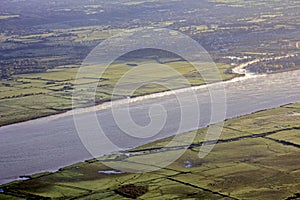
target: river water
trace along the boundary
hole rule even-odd
[[[92,158],[82,143],[77,132],[72,115],[72,111],[67,113],[29,121],[0,128],[0,183],[4,183],[16,179],[20,176],[46,171],[54,171],[62,167],[81,161]],[[124,149],[134,147],[162,138],[170,136],[176,133],[181,119],[181,108],[187,106],[198,106],[200,113],[200,118],[197,126],[185,127],[181,131],[187,131],[206,126],[210,123],[210,97],[206,87],[199,87],[195,92],[197,93],[198,105],[187,95],[183,101],[185,105],[179,105],[175,95],[159,95],[132,102],[130,105],[130,113],[134,121],[140,125],[147,125],[150,121],[148,110],[151,106],[159,104],[163,106],[167,114],[166,123],[159,133],[150,137],[143,139],[129,136],[124,133],[115,122],[110,107],[99,109],[96,111],[99,123],[107,136],[112,141],[117,145]],[[276,74],[257,76],[250,76],[238,78],[225,82],[224,85],[227,98],[226,103],[226,118],[231,118],[251,113],[257,111],[276,107],[286,104],[300,101],[300,70]],[[110,153],[114,150],[103,148],[102,154]],[[81,114],[83,119],[89,112]],[[101,146],[106,147],[105,141]],[[122,103],[118,106],[122,110]],[[91,134],[98,134],[96,130]],[[86,120],[88,127],[90,121]]]

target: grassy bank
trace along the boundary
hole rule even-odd
[[[12,79],[0,81],[0,126],[2,126],[10,124],[65,112],[72,108],[72,96],[75,86],[77,72],[80,66],[61,66],[43,73],[37,74],[33,74],[15,75]],[[129,63],[125,62],[113,63],[104,74],[102,79],[99,82],[99,77],[95,77],[94,72],[89,74],[79,81],[88,90],[91,85],[98,83],[98,88],[96,94],[96,103],[99,104],[111,100],[113,90],[115,85],[122,75],[127,72],[135,66],[144,64],[157,63],[158,59],[148,59]],[[198,85],[205,84],[202,78],[191,65],[182,61],[170,60],[163,58],[164,62],[184,76],[193,86]],[[144,87],[139,88],[134,95],[138,96],[152,93],[166,91],[165,87],[159,87],[155,84],[149,84]],[[225,73],[231,66],[224,64],[216,64],[224,81],[232,78],[236,75]],[[158,72],[150,73],[154,81],[156,77],[161,77]],[[143,82],[143,77],[138,77],[131,82]],[[174,79],[169,74],[164,74],[164,78]],[[123,95],[116,98],[126,98]],[[176,76],[173,81],[176,83]]]
[[[226,121],[221,137],[212,152],[202,159],[198,157],[201,145],[210,145],[204,142],[207,128],[197,130],[193,145],[181,147],[187,148],[183,156],[168,166],[152,172],[136,174],[122,173],[109,174],[110,168],[103,164],[112,164],[139,167],[144,164],[140,164],[140,160],[146,160],[152,157],[166,160],[175,152],[180,150],[181,146],[167,148],[163,148],[172,138],[163,139],[132,150],[124,154],[108,155],[96,160],[91,160],[66,167],[55,173],[49,173],[32,176],[30,180],[15,182],[1,186],[0,199],[19,199],[34,198],[41,199],[45,198],[60,199],[128,199],[132,198],[145,199],[273,199],[295,199],[299,197],[300,187],[300,164],[298,160],[300,151],[300,103],[269,110],[263,111]],[[183,134],[181,138],[188,137],[193,132]]]

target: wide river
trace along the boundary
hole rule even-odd
[[[16,179],[20,176],[46,171],[54,171],[64,166],[81,161],[92,158],[82,143],[74,123],[72,112],[48,117],[17,124],[6,126],[0,128],[0,183],[4,183]],[[210,99],[208,91],[205,87],[200,88],[194,91],[197,93],[198,104],[189,96],[185,96],[183,101],[184,105],[178,103],[175,95],[161,95],[156,98],[147,98],[130,104],[130,114],[137,124],[146,125],[150,122],[148,111],[149,107],[159,104],[163,106],[167,115],[165,124],[158,134],[143,139],[129,136],[124,133],[115,122],[113,117],[111,108],[101,109],[97,110],[97,117],[102,129],[113,142],[123,148],[129,148],[137,146],[162,138],[173,135],[177,132],[181,117],[181,111],[185,106],[189,107],[198,106],[201,111],[198,126],[191,125],[191,127],[185,126],[181,131],[187,131],[201,127],[207,126],[210,122]],[[230,81],[224,82],[224,85],[227,98],[226,105],[226,118],[231,118],[251,113],[257,111],[276,107],[286,104],[300,101],[300,71],[292,71],[283,73],[263,76],[254,76],[239,78]],[[103,154],[106,154],[114,150],[103,148]],[[86,120],[88,132],[92,131],[89,126]],[[95,133],[88,134],[96,134],[100,130],[95,129]],[[107,144],[101,144],[104,148]],[[84,114],[81,116],[84,121]],[[120,110],[124,105],[120,105]]]

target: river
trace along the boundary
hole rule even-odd
[[[0,128],[0,164],[0,183],[5,183],[16,179],[20,176],[32,174],[45,171],[55,171],[62,167],[81,161],[92,158],[90,154],[85,148],[80,139],[76,130],[73,119],[72,111],[67,113],[6,126]],[[255,112],[261,110],[278,107],[279,106],[300,101],[300,94],[299,90],[300,86],[300,70],[276,74],[239,77],[224,83],[227,99],[226,108],[227,106],[226,118],[231,118]],[[174,95],[159,95],[132,101],[130,108],[131,115],[138,125],[146,125],[149,121],[148,108],[158,104],[163,105],[168,115],[167,116],[165,125],[160,132],[152,137],[141,139],[130,137],[123,133],[113,119],[112,111],[109,106],[105,107],[98,106],[97,117],[103,130],[114,143],[125,148],[132,148],[155,140],[173,135],[177,131],[180,118],[180,111],[183,106],[199,106],[201,116],[197,127],[185,127],[185,131],[207,126],[210,122],[210,99],[209,94],[205,86],[195,88],[200,104],[196,105],[187,95],[184,100],[185,105],[179,105]],[[109,153],[113,150],[107,149],[103,149],[103,154]]]

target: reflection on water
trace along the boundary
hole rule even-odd
[[[64,166],[87,159],[92,158],[82,144],[76,132],[71,111],[70,113],[30,121],[0,128],[0,133],[1,137],[0,144],[1,148],[0,153],[0,179],[2,183],[20,176],[43,171],[52,171]],[[260,110],[277,107],[286,104],[300,101],[300,94],[299,90],[300,82],[300,70],[277,74],[254,76],[241,77],[224,83],[227,97],[227,109],[226,118],[230,118],[254,112]],[[180,108],[174,95],[166,93],[160,93],[117,102],[115,105],[120,107],[129,100],[131,104],[130,108],[132,117],[136,119],[138,124],[143,124],[148,119],[147,110],[151,105],[160,104],[164,106],[168,113],[168,118],[164,128],[161,132],[153,137],[141,140],[132,138],[125,135],[119,130],[112,117],[110,107],[110,103],[103,105],[97,106],[97,116],[102,127],[110,138],[117,138],[116,144],[128,148],[144,144],[174,134],[178,128],[176,124],[180,118]],[[201,118],[199,121],[199,127],[208,126],[210,114],[210,95],[205,86],[190,88],[177,91],[182,92],[185,90],[195,90],[200,101]],[[191,106],[195,102],[191,102],[187,96],[183,106]],[[190,127],[190,129],[194,129],[198,127]]]

